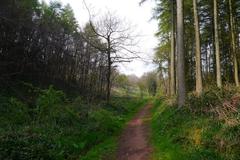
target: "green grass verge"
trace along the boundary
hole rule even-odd
[[[84,160],[103,160],[101,159],[108,160],[112,160],[116,159],[116,152],[118,141],[118,137],[121,132],[121,130],[125,127],[126,123],[127,122],[137,113],[139,109],[145,106],[148,101],[148,99],[137,99],[127,98],[128,100],[126,101],[125,99],[125,104],[121,104],[122,103],[123,103],[125,98],[114,97],[113,100],[116,103],[113,103],[115,107],[116,106],[120,104],[124,106],[129,110],[127,114],[125,114],[121,115],[122,119],[121,120],[121,126],[119,130],[113,135],[104,140],[103,142],[95,146],[88,151],[84,156],[79,159]],[[120,113],[119,110],[118,113]]]
[[[216,145],[216,135],[220,133],[221,126],[210,117],[206,116],[194,116],[186,110],[182,109],[178,109],[166,105],[163,100],[155,100],[153,109],[152,130],[152,137],[151,141],[154,147],[153,160],[215,160],[219,160],[223,159],[223,155],[217,150]]]

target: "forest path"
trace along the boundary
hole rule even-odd
[[[149,160],[152,150],[151,146],[149,145],[150,129],[151,111],[152,105],[148,104],[138,112],[136,116],[128,123],[121,136],[120,136],[118,148],[117,153],[117,160]]]

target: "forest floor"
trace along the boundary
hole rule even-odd
[[[150,156],[152,152],[152,147],[149,145],[150,133],[151,112],[152,104],[148,104],[138,112],[136,116],[128,123],[126,127],[123,131],[121,136],[120,137],[117,152],[117,160],[149,160]]]

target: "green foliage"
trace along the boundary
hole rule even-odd
[[[157,73],[154,71],[146,73],[142,76],[141,80],[140,80],[138,85],[142,93],[145,89],[147,91],[150,96],[155,96],[157,92],[157,75],[156,77]]]
[[[56,108],[54,108],[58,103],[59,104],[63,103],[65,96],[63,92],[62,91],[58,91],[53,89],[53,86],[51,86],[47,89],[42,91],[38,98],[37,99],[36,103],[37,109],[38,120],[40,120],[47,116],[47,115],[52,114],[53,117],[54,111],[52,111],[53,107],[57,112]]]
[[[16,127],[16,125],[20,125],[24,124],[31,119],[29,115],[27,106],[19,100],[15,98],[9,97],[11,98],[5,97],[0,95],[0,123],[0,128],[5,127]]]
[[[90,112],[89,116],[90,122],[90,126],[92,127],[91,131],[93,132],[97,130],[99,132],[102,134],[111,134],[117,131],[120,127],[120,117],[119,117],[111,112],[104,109],[97,109],[99,110],[95,110],[91,112]]]
[[[152,122],[152,128],[153,132],[152,137],[152,142],[156,151],[153,156],[156,159],[183,160],[187,159],[192,160],[200,160],[204,159],[213,160],[217,159],[232,160],[238,160],[240,156],[240,138],[239,140],[240,135],[239,110],[239,100],[238,91],[235,87],[226,86],[222,89],[211,87],[200,96],[190,94],[187,100],[186,106],[180,109],[173,106],[169,106],[162,100],[156,100],[153,111],[154,115]]]
[[[114,138],[110,138],[99,144],[95,146],[88,152],[87,153],[87,154],[82,157],[81,156],[81,160],[96,160],[107,159],[111,160],[116,159],[115,157],[115,153],[117,145],[115,144],[117,144],[117,140],[118,140],[115,136]]]
[[[153,135],[152,136],[152,142],[155,148],[156,152],[153,156],[154,159],[175,160],[183,160],[187,159],[192,160],[198,160],[207,159],[211,160],[218,159],[222,159],[216,152],[214,148],[210,147],[204,146],[204,142],[202,137],[202,133],[208,123],[208,121],[201,117],[197,118],[193,116],[187,111],[183,109],[179,110],[179,109],[167,106],[163,101],[160,105],[156,105],[154,109],[155,115],[152,122]],[[159,101],[154,102],[159,104]]]
[[[67,99],[65,95],[62,91],[56,90],[51,86],[47,89],[38,91],[38,95],[33,106],[31,106],[18,99],[0,95],[0,102],[0,159],[58,159],[56,160],[71,159],[98,160],[114,153],[117,143],[117,137],[120,130],[128,119],[137,111],[137,109],[146,103],[145,99],[140,100],[136,98],[128,98],[114,97],[109,105],[103,102],[89,104],[82,97],[78,97],[71,101]],[[30,84],[29,88],[34,88]]]
[[[65,97],[64,93],[62,91],[58,91],[53,89],[53,86],[50,86],[49,89],[45,90],[43,90],[41,94],[37,100],[37,104],[36,104],[39,108],[44,107],[44,108],[46,107],[50,107],[56,104],[63,102],[63,101]]]
[[[18,159],[22,160],[33,159],[55,159],[51,156],[50,152],[53,146],[52,143],[49,138],[47,138],[42,135],[40,135],[32,133],[17,133],[11,132],[13,133],[5,133],[4,135],[0,134],[0,159]]]

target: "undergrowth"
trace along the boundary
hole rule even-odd
[[[197,96],[192,93],[188,95],[186,106],[180,109],[173,105],[167,105],[167,100],[159,99],[155,100],[153,111],[152,130],[152,141],[155,151],[153,155],[153,160],[220,160],[240,160],[240,125],[239,120],[240,110],[239,101],[240,103],[239,91],[235,87],[227,86],[222,89],[210,88],[203,93],[202,96]]]
[[[15,97],[2,93],[0,95],[0,159],[17,159],[21,160],[34,159],[54,159],[59,160],[63,159],[98,160],[106,158],[110,156],[113,158],[114,153],[116,148],[117,136],[124,125],[137,110],[148,101],[144,99],[114,97],[108,105],[104,102],[94,103],[88,103],[82,97],[78,97],[73,100],[68,99],[66,95],[62,91],[56,90],[51,85],[48,89],[42,90],[29,85],[28,84],[26,91],[33,96],[32,92],[34,92],[35,97],[31,97],[31,103]]]

